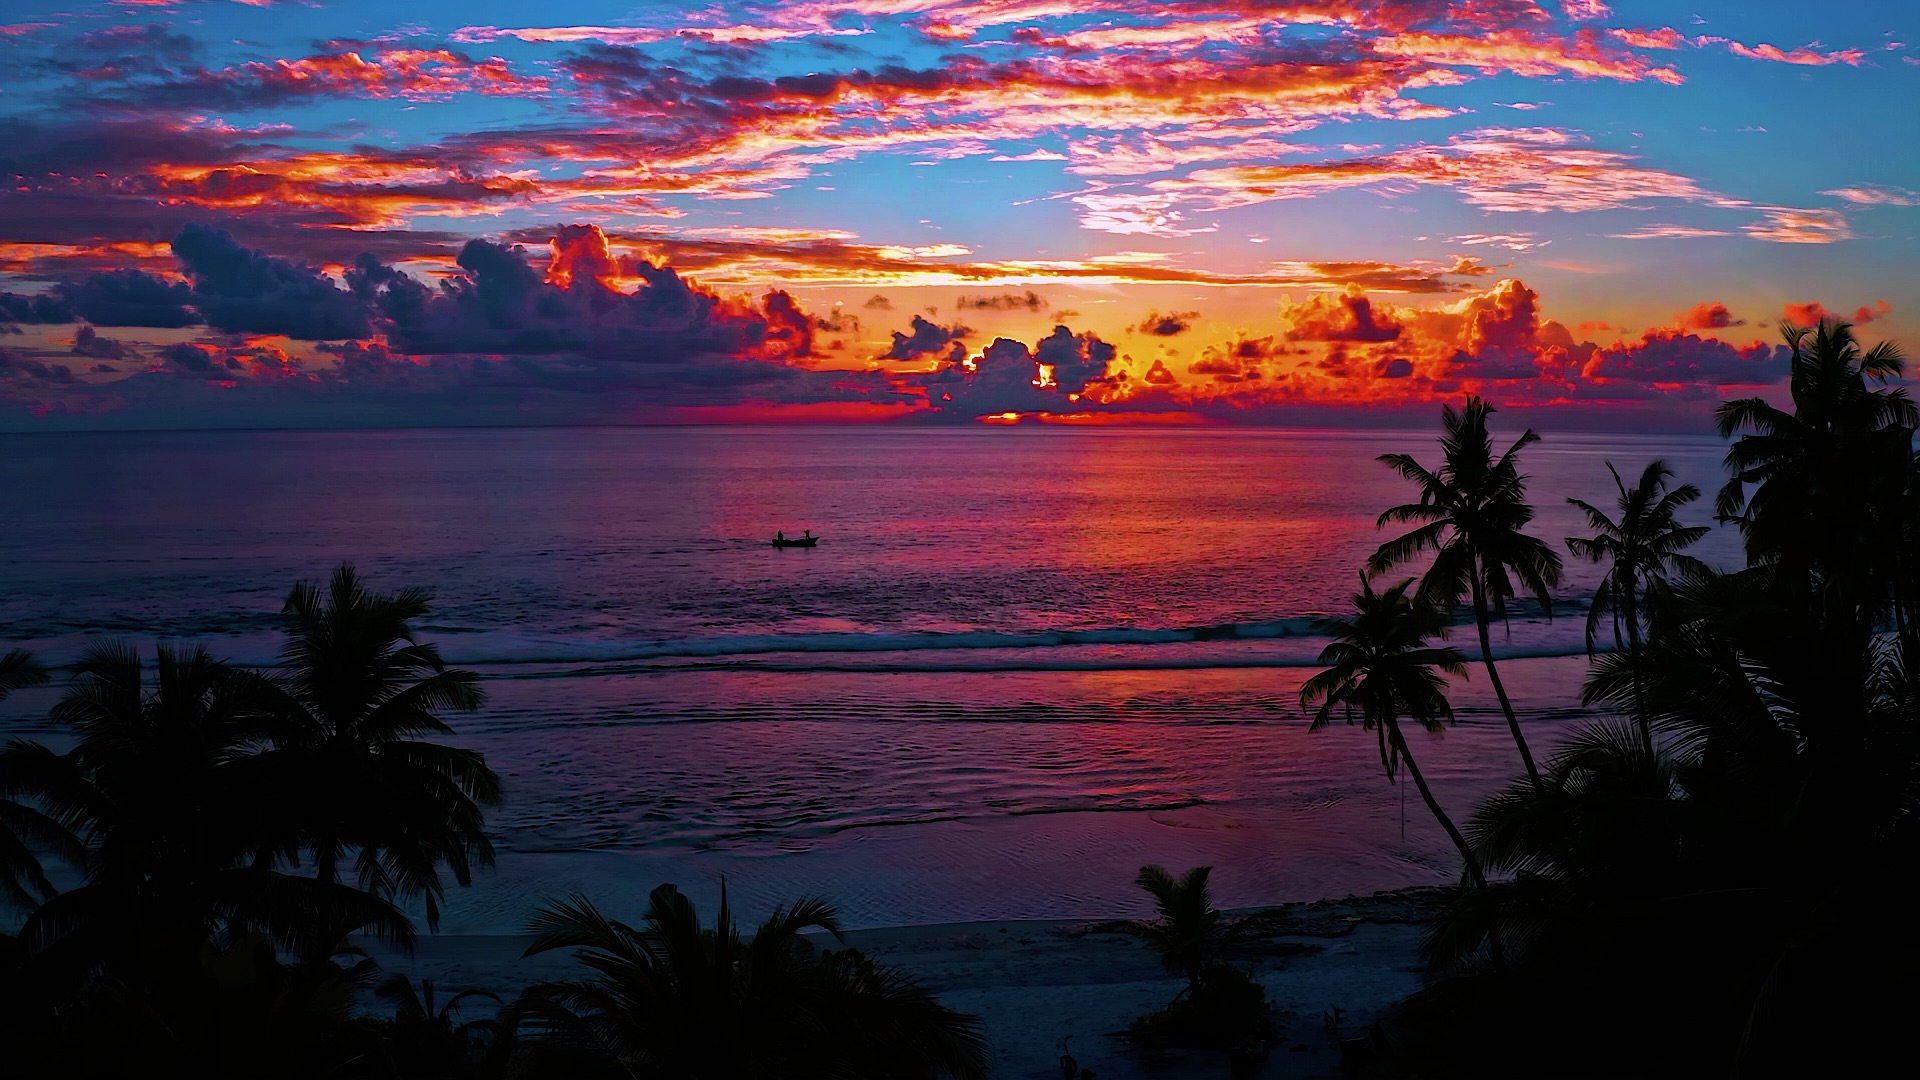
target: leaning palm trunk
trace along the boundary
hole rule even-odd
[[[1395,749],[1410,774],[1423,801],[1457,848],[1469,879],[1487,910],[1487,930],[1490,956],[1496,969],[1505,969],[1505,960],[1490,888],[1476,855],[1466,839],[1439,804],[1428,785],[1395,719],[1386,720],[1386,726]]]
[[[1638,611],[1633,593],[1629,591],[1624,603],[1627,626],[1628,645],[1633,662],[1631,670],[1631,679],[1637,726],[1640,736],[1643,750],[1651,760],[1654,750],[1650,718],[1642,677],[1642,666],[1644,662],[1643,642],[1638,623]]]
[[[1519,725],[1515,712],[1495,664],[1490,638],[1490,618],[1476,560],[1471,597],[1483,662],[1529,778],[1538,787],[1540,777],[1528,744]]]

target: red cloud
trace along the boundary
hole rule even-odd
[[[1693,385],[1732,386],[1755,386],[1776,383],[1786,371],[1784,348],[1760,342],[1738,348],[1712,338],[1702,338],[1674,328],[1655,328],[1644,333],[1639,341],[1629,344],[1617,341],[1607,348],[1592,350],[1578,368],[1582,379],[1604,382],[1622,382],[1635,386],[1675,387]]]
[[[1893,308],[1883,298],[1870,305],[1862,305],[1855,310],[1850,318],[1838,312],[1831,311],[1818,301],[1785,304],[1783,308],[1783,318],[1794,325],[1809,326],[1816,325],[1824,321],[1847,321],[1857,325],[1865,325],[1890,315]]]
[[[1371,302],[1356,286],[1350,286],[1342,295],[1330,299],[1316,296],[1304,304],[1285,309],[1282,315],[1293,325],[1285,336],[1292,341],[1337,341],[1379,343],[1397,340],[1403,329],[1388,316],[1377,315]]]
[[[820,367],[812,339],[820,324],[782,290],[769,291],[758,303],[713,293],[661,265],[625,257],[592,225],[551,231],[546,255],[475,240],[461,253],[458,272],[436,291],[368,256],[346,270],[347,292],[382,337],[316,346],[308,357],[222,338],[163,345],[117,331],[112,345],[90,336],[85,356],[123,348],[158,362],[149,372],[59,370],[83,335],[55,338],[47,351],[12,358],[0,400],[55,414],[94,413],[109,407],[197,408],[210,422],[265,418],[247,410],[273,408],[349,417],[353,408],[472,422],[507,413],[555,422],[668,417],[658,410],[693,410],[704,417],[891,416],[912,410],[957,419],[1013,414],[1092,421],[1175,415],[1221,419],[1297,415],[1269,410],[1334,405],[1410,405],[1470,390],[1502,404],[1615,404],[1660,398],[1708,404],[1726,387],[1776,384],[1785,371],[1780,346],[1735,346],[1669,326],[1605,346],[1576,342],[1564,326],[1543,316],[1540,294],[1519,280],[1508,279],[1450,305],[1408,308],[1351,291],[1280,305],[1278,323],[1205,348],[1187,370],[1200,378],[1181,384],[1163,361],[1133,362],[1093,334],[1060,327],[1033,345],[1001,338],[974,356],[952,351],[930,371],[849,370]],[[342,298],[316,284],[282,291],[280,317],[294,321],[302,304],[337,306]],[[263,273],[282,261],[244,252]]]
[[[546,283],[562,289],[568,289],[577,277],[582,283],[595,282],[611,290],[618,275],[618,265],[611,253],[607,238],[598,225],[563,225],[550,241],[551,255],[545,275]]]
[[[1719,302],[1702,302],[1675,317],[1676,323],[1683,328],[1700,330],[1729,328],[1735,326],[1744,325],[1744,320],[1735,320],[1726,305]]]
[[[1467,330],[1463,347],[1468,354],[1478,356],[1519,354],[1537,346],[1540,327],[1538,312],[1538,294],[1515,278],[1498,283],[1491,291],[1470,301],[1467,312]]]

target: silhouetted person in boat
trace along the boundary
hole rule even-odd
[[[784,531],[777,531],[776,536],[776,541],[784,541]]]
[[[803,539],[811,539],[811,534],[810,530],[806,530],[803,536]]]

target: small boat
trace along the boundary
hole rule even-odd
[[[771,541],[773,547],[778,548],[798,547],[813,548],[820,538],[809,534],[798,538],[790,538],[780,534]]]

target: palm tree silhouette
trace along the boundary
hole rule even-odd
[[[1210,866],[1195,867],[1177,879],[1156,864],[1141,867],[1135,883],[1153,896],[1159,921],[1141,924],[1141,933],[1146,942],[1160,954],[1167,969],[1188,978],[1186,993],[1197,994],[1201,989],[1207,965],[1212,961],[1218,945],[1219,913],[1214,909],[1209,888]]]
[[[425,1075],[448,1078],[463,1075],[478,1075],[481,1055],[475,1051],[484,1048],[492,1025],[488,1020],[457,1021],[459,1005],[470,998],[484,998],[499,1004],[500,998],[488,990],[466,988],[439,1001],[433,979],[421,979],[417,985],[405,974],[393,974],[374,987],[375,996],[394,1005],[395,1013],[386,1031],[385,1048],[391,1067],[401,1076]]]
[[[1457,608],[1464,598],[1470,602],[1485,666],[1530,780],[1540,776],[1494,661],[1489,629],[1492,616],[1506,617],[1506,602],[1515,596],[1514,578],[1536,597],[1546,613],[1551,616],[1551,588],[1558,582],[1562,560],[1546,543],[1521,531],[1534,515],[1525,497],[1526,476],[1518,472],[1518,453],[1540,438],[1529,428],[1496,460],[1486,419],[1495,410],[1477,396],[1469,395],[1462,410],[1443,405],[1442,462],[1431,472],[1407,454],[1384,454],[1378,459],[1421,488],[1419,501],[1391,507],[1380,515],[1377,524],[1418,522],[1414,529],[1382,544],[1368,561],[1368,571],[1379,575],[1427,551],[1435,553],[1419,587],[1419,603],[1437,608]]]
[[[1586,625],[1586,644],[1590,656],[1603,618],[1611,618],[1615,648],[1626,647],[1636,654],[1642,649],[1643,618],[1665,590],[1668,574],[1684,568],[1698,568],[1702,564],[1682,552],[1709,532],[1705,526],[1681,526],[1674,518],[1679,508],[1700,497],[1699,489],[1690,483],[1668,489],[1673,472],[1663,460],[1648,463],[1633,489],[1628,490],[1613,463],[1605,463],[1618,489],[1618,520],[1583,500],[1569,498],[1568,502],[1583,511],[1595,535],[1584,538],[1570,537],[1565,540],[1571,554],[1599,563],[1607,560],[1611,564],[1594,594]],[[1651,724],[1644,704],[1636,696],[1635,714],[1645,752],[1653,751]]]
[[[1376,594],[1367,575],[1362,573],[1352,616],[1316,619],[1316,629],[1332,638],[1316,660],[1327,668],[1306,679],[1298,696],[1303,709],[1318,703],[1309,731],[1321,730],[1339,714],[1349,725],[1357,720],[1376,736],[1381,762],[1390,779],[1403,762],[1428,808],[1458,850],[1468,878],[1483,902],[1490,903],[1490,893],[1477,855],[1434,796],[1398,724],[1404,716],[1435,733],[1454,719],[1440,673],[1465,675],[1465,657],[1455,648],[1428,644],[1446,633],[1445,623],[1432,606],[1408,594],[1413,580],[1405,579]],[[1495,966],[1503,966],[1504,957],[1498,932],[1489,919],[1488,943]]]
[[[857,1080],[948,1077],[965,1080],[984,1077],[986,1054],[977,1019],[947,1009],[901,973],[875,963],[852,949],[816,953],[802,933],[813,928],[840,937],[839,924],[831,905],[809,897],[777,911],[750,936],[744,938],[727,901],[724,883],[715,926],[703,928],[692,903],[670,883],[654,889],[639,929],[607,918],[584,896],[543,908],[534,919],[535,940],[525,955],[571,948],[593,977],[534,985],[503,1014],[502,1028],[529,1027],[535,1036],[530,1050],[575,1068],[601,1068],[668,1080],[726,1076],[743,1080],[795,1076],[834,1076]]]
[[[0,756],[0,907],[9,907],[28,912],[55,892],[35,849],[48,850],[76,867],[84,857],[78,841],[61,823],[39,809],[14,798],[29,787],[29,778],[13,776]],[[49,682],[46,670],[24,649],[14,649],[0,656],[0,702],[16,690]]]
[[[37,743],[16,740],[0,752],[0,775],[82,843],[83,884],[48,899],[29,915],[20,934],[29,952],[64,974],[141,966],[154,958],[154,949],[191,950],[215,934],[265,933],[283,948],[326,954],[344,929],[367,927],[403,947],[412,943],[412,926],[398,909],[359,890],[278,871],[258,853],[288,847],[292,828],[283,812],[285,795],[260,766],[269,732],[260,724],[260,678],[225,666],[202,650],[157,649],[153,687],[147,687],[142,659],[129,643],[111,642],[92,646],[76,666],[73,684],[49,713],[53,722],[77,736],[72,750],[60,755]]]
[[[1911,441],[1920,413],[1903,388],[1869,387],[1897,377],[1905,366],[1898,345],[1885,341],[1863,353],[1846,322],[1824,321],[1816,328],[1782,324],[1782,333],[1791,348],[1791,413],[1755,396],[1721,404],[1715,415],[1723,438],[1742,433],[1725,456],[1731,477],[1715,498],[1716,515],[1740,527],[1750,563],[1789,562],[1788,572],[1811,582],[1826,603],[1849,607],[1873,602],[1889,591],[1887,578],[1904,579],[1913,575],[1900,558],[1914,469]],[[1892,598],[1904,627],[1913,598],[1902,579]]]
[[[478,709],[484,698],[473,672],[447,668],[434,645],[417,642],[409,621],[427,614],[429,594],[416,588],[385,595],[369,591],[349,564],[333,573],[325,594],[312,582],[296,583],[282,608],[288,637],[282,656],[285,669],[273,707],[278,749],[273,763],[306,811],[302,830],[321,881],[338,881],[340,861],[352,855],[359,885],[378,896],[423,901],[428,929],[437,929],[444,889],[438,868],[444,863],[460,885],[470,885],[474,866],[492,866],[495,852],[483,829],[483,808],[500,805],[501,782],[479,753],[419,738],[453,734],[440,713]]]
[[[45,669],[25,649],[14,649],[0,655],[0,701],[4,701],[14,690],[44,684],[50,679]]]

